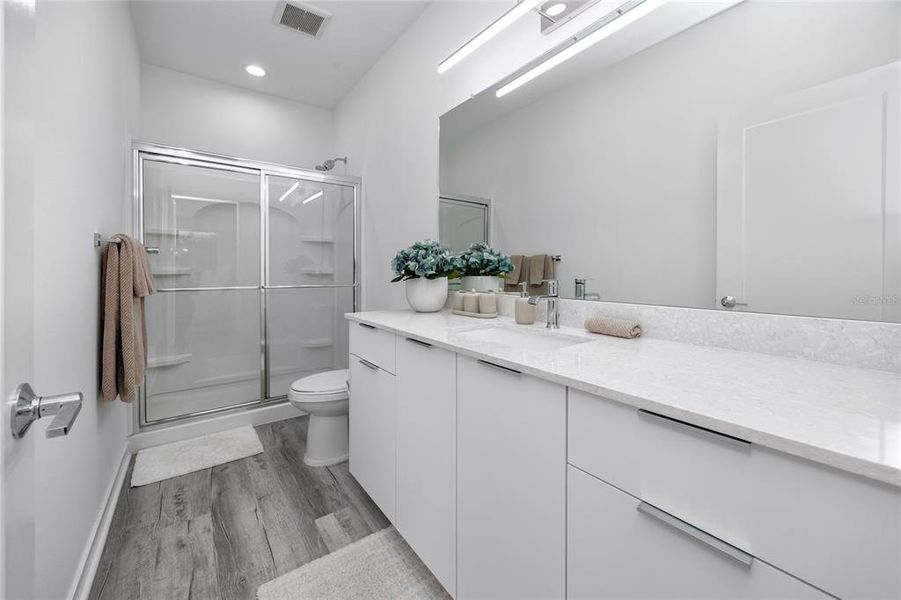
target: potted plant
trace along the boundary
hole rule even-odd
[[[474,290],[483,292],[492,291],[503,291],[503,277],[514,270],[509,256],[493,249],[484,243],[478,242],[472,244],[468,250],[456,258],[456,268],[462,275],[461,290]]]
[[[456,276],[456,261],[451,253],[432,240],[423,240],[399,251],[392,261],[392,268],[396,276],[391,282],[405,281],[406,295],[409,304],[416,312],[435,312],[441,310],[446,302],[448,291],[448,277]]]

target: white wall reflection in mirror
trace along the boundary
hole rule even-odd
[[[447,113],[441,119],[441,189],[492,200],[492,245],[512,255],[559,254],[565,258],[556,266],[563,296],[573,297],[575,278],[588,280],[586,292],[608,301],[901,322],[901,150],[901,66],[901,2],[775,2],[745,0],[673,36],[630,54],[623,53],[616,36],[639,35],[626,29],[503,98],[494,92],[516,73]],[[672,2],[657,12],[649,28],[698,8],[697,3]],[[723,308],[721,299],[732,296],[736,306]]]

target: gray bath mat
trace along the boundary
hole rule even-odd
[[[450,599],[449,595],[392,526],[318,559],[260,586],[257,592],[257,600],[403,600]]]
[[[131,487],[136,487],[182,475],[251,456],[263,452],[263,448],[254,428],[250,425],[238,428],[146,449],[138,452],[131,478]]]

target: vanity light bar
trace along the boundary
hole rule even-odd
[[[669,0],[632,0],[601,19],[592,26],[573,37],[569,45],[501,87],[496,92],[496,97],[500,98],[508,94],[597,43],[654,11]]]
[[[539,6],[547,0],[520,0],[514,7],[509,10],[439,64],[437,70],[440,75],[447,71],[523,16]]]

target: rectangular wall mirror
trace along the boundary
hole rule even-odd
[[[650,28],[629,27],[501,98],[495,92],[523,71],[514,73],[441,117],[441,189],[491,200],[491,244],[510,255],[559,254],[564,258],[555,268],[562,296],[574,297],[576,279],[588,280],[577,294],[608,301],[892,322],[901,322],[901,62],[901,4],[894,2],[773,2],[746,0],[661,40]],[[672,2],[657,10],[655,25],[684,21],[699,3]],[[442,242],[449,223],[442,203]]]

